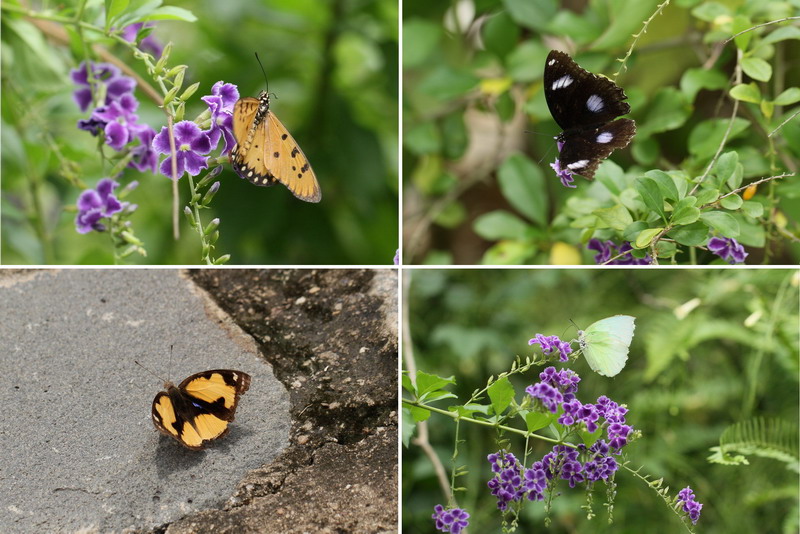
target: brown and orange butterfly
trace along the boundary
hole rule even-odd
[[[257,99],[250,97],[240,98],[235,104],[233,114],[233,133],[237,143],[230,153],[231,164],[239,176],[258,186],[271,186],[278,182],[284,184],[297,198],[309,202],[316,203],[321,200],[321,190],[315,175],[306,157],[290,133],[270,109],[270,94],[266,91],[262,91]]]

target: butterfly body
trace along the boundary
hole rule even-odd
[[[236,143],[230,154],[231,163],[236,173],[242,178],[258,186],[271,186],[278,182],[283,183],[298,199],[315,203],[321,201],[321,191],[315,175],[306,157],[286,128],[270,109],[270,94],[262,90],[258,98],[247,97],[239,99],[234,106],[233,119],[233,132]]]
[[[154,398],[152,408],[152,419],[155,426],[160,432],[176,440],[189,449],[198,450],[205,448],[210,442],[226,435],[229,430],[229,423],[233,420],[240,396],[249,389],[251,376],[240,371],[219,369],[206,371],[194,374],[185,379],[176,387],[171,381],[164,384],[165,391],[159,392]]]
[[[545,96],[551,115],[563,131],[557,138],[560,144],[559,162],[562,169],[592,179],[599,163],[617,149],[628,145],[636,132],[635,123],[632,119],[617,118],[630,112],[630,105],[624,101],[627,97],[622,89],[609,79],[588,72],[575,63],[568,54],[555,50],[550,52],[546,60],[543,79]]]

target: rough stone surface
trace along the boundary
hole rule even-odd
[[[204,269],[187,273],[203,290],[185,280],[186,273],[174,270],[28,271],[0,273],[0,372],[0,396],[9,413],[0,426],[0,494],[0,531],[155,531],[164,532],[397,532],[397,276],[394,270],[306,270]],[[136,358],[159,374],[167,374],[170,344],[176,345],[169,377],[179,380],[193,372],[216,367],[234,367],[254,374],[253,385],[242,399],[231,433],[204,452],[192,452],[153,432],[148,409],[160,383],[132,362]]]

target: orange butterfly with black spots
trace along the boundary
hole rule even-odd
[[[321,200],[321,189],[308,160],[290,133],[270,109],[270,94],[266,91],[262,91],[257,99],[250,97],[240,98],[235,104],[233,114],[233,133],[237,143],[230,154],[231,164],[238,175],[258,186],[271,186],[278,182],[284,184],[297,198],[309,202],[316,203]]]

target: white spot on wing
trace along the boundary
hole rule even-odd
[[[554,59],[552,59],[548,62],[548,66],[551,66],[555,64],[556,62],[556,60]]]
[[[573,82],[573,77],[566,75],[553,82],[552,86],[552,90],[555,90],[567,87]]]
[[[591,95],[587,101],[586,105],[589,110],[596,113],[603,109],[604,105],[602,98],[597,95]]]
[[[609,132],[601,132],[597,137],[595,142],[604,144],[609,142],[613,139],[613,135]]]
[[[567,169],[568,168],[572,170],[579,169],[584,167],[588,164],[589,160],[581,160],[574,162],[567,165]]]

